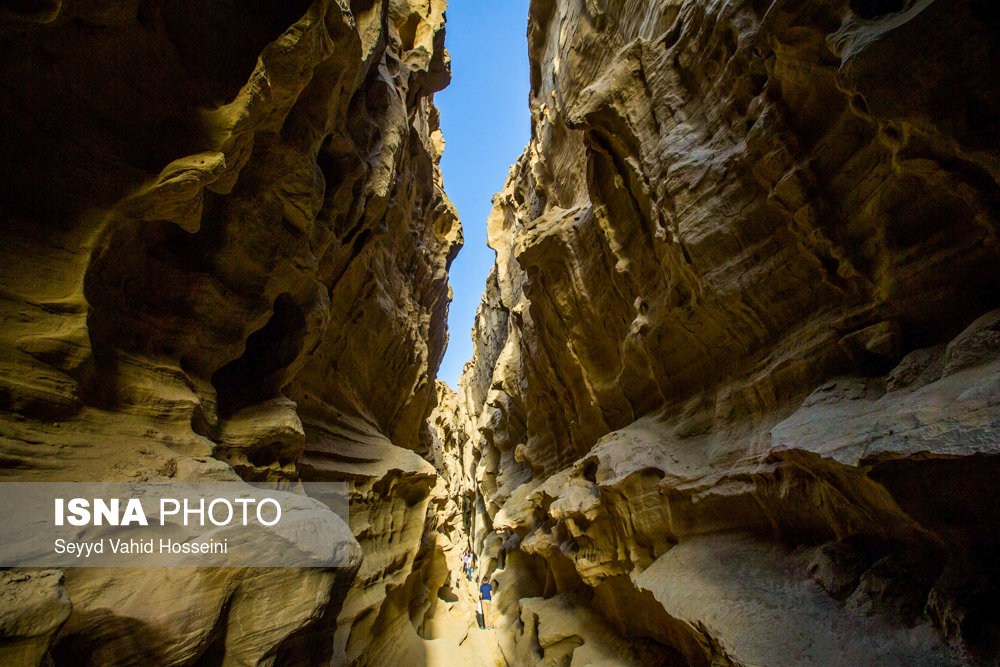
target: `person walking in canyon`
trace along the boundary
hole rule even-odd
[[[492,587],[489,581],[489,577],[484,577],[480,589],[480,601],[482,609],[483,618],[483,622],[486,629],[492,629],[491,607],[492,597]]]
[[[476,554],[469,548],[467,548],[463,559],[465,572],[468,581],[473,581],[473,577],[475,570]]]

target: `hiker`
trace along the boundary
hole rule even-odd
[[[492,587],[489,581],[489,577],[484,577],[480,589],[480,601],[482,609],[483,619],[484,626],[488,629],[492,629],[491,607],[492,595]]]
[[[462,571],[464,575],[468,576],[471,568],[471,550],[467,547],[462,555]]]
[[[467,577],[468,581],[472,582],[475,568],[476,555],[470,548],[469,553],[469,561],[467,573]]]

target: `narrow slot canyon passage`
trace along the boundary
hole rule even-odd
[[[0,666],[609,666],[995,665],[1000,657],[1000,148],[1000,9],[988,0],[451,0],[119,0],[0,0],[0,446]],[[187,555],[166,562],[92,550],[133,534],[117,503],[183,488],[209,502],[227,495],[273,499],[273,524],[258,518],[243,542],[210,515],[196,526],[143,522],[148,539],[228,546],[224,559]]]

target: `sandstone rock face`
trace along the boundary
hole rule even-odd
[[[70,614],[72,606],[63,584],[61,571],[53,570],[38,570],[30,572],[7,571],[0,573],[0,635],[4,639],[0,645],[0,662],[11,665],[24,664],[40,664],[47,654],[53,638]]]
[[[35,587],[19,618],[4,597],[3,650],[30,665],[52,656],[58,664],[320,664],[392,651],[392,626],[410,606],[421,623],[410,577],[442,550],[421,546],[438,475],[416,452],[428,453],[433,438],[424,420],[435,402],[435,373],[446,343],[447,269],[463,238],[455,211],[442,190],[438,161],[444,147],[431,95],[449,82],[442,0],[323,0],[286,2],[2,2],[0,76],[7,100],[0,111],[0,283],[0,477],[19,481],[240,480],[331,480],[351,482],[357,544],[350,568],[335,571],[254,570],[66,571],[64,586]],[[53,608],[45,625],[34,612],[43,602]],[[27,583],[10,583],[15,599]]]
[[[473,330],[475,354],[460,382],[456,420],[436,419],[446,455],[466,440],[466,451],[451,455],[451,485],[466,491],[479,514],[465,523],[497,584],[501,647],[511,663],[586,664],[603,660],[649,664],[939,664],[996,660],[1000,639],[993,602],[999,589],[995,475],[1000,452],[1000,358],[999,317],[1000,88],[988,65],[1000,43],[997,9],[980,1],[535,0],[529,18],[532,136],[488,218],[490,244],[498,253]]]

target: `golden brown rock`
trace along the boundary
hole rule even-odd
[[[347,653],[360,662],[382,630],[415,593],[402,586],[415,566],[436,471],[417,455],[431,446],[425,419],[435,401],[434,375],[446,342],[447,267],[462,242],[457,214],[443,193],[438,165],[443,145],[431,96],[450,79],[444,36],[444,2],[438,0],[6,3],[0,13],[0,78],[8,100],[0,110],[0,215],[4,219],[0,257],[0,455],[6,480],[343,480],[353,482],[358,542],[350,566],[339,571],[223,570],[193,573],[170,569],[151,575],[122,570],[68,572],[66,588],[75,608],[51,648],[56,661],[78,664],[189,664],[199,659],[220,664],[324,664]],[[53,627],[24,635],[44,650],[62,620],[52,613]],[[363,443],[329,434],[344,424],[366,435]],[[354,629],[359,609],[370,617]]]
[[[500,642],[511,662],[592,661],[604,654],[646,656],[651,641],[666,665],[680,656],[689,664],[933,664],[996,659],[1000,637],[988,602],[1000,585],[992,565],[999,551],[993,483],[1000,447],[1000,347],[997,343],[1000,88],[985,64],[1000,43],[996,10],[977,0],[824,1],[534,0],[529,19],[532,139],[495,201],[487,229],[497,256],[473,330],[475,354],[460,382],[456,442],[467,438],[477,469],[451,473],[476,489],[478,516],[467,523],[482,558],[503,582],[496,600],[510,634]]]
[[[69,616],[72,606],[63,584],[62,572],[55,570],[38,570],[30,571],[6,570],[0,574],[0,663],[7,665],[43,665],[54,636]]]

